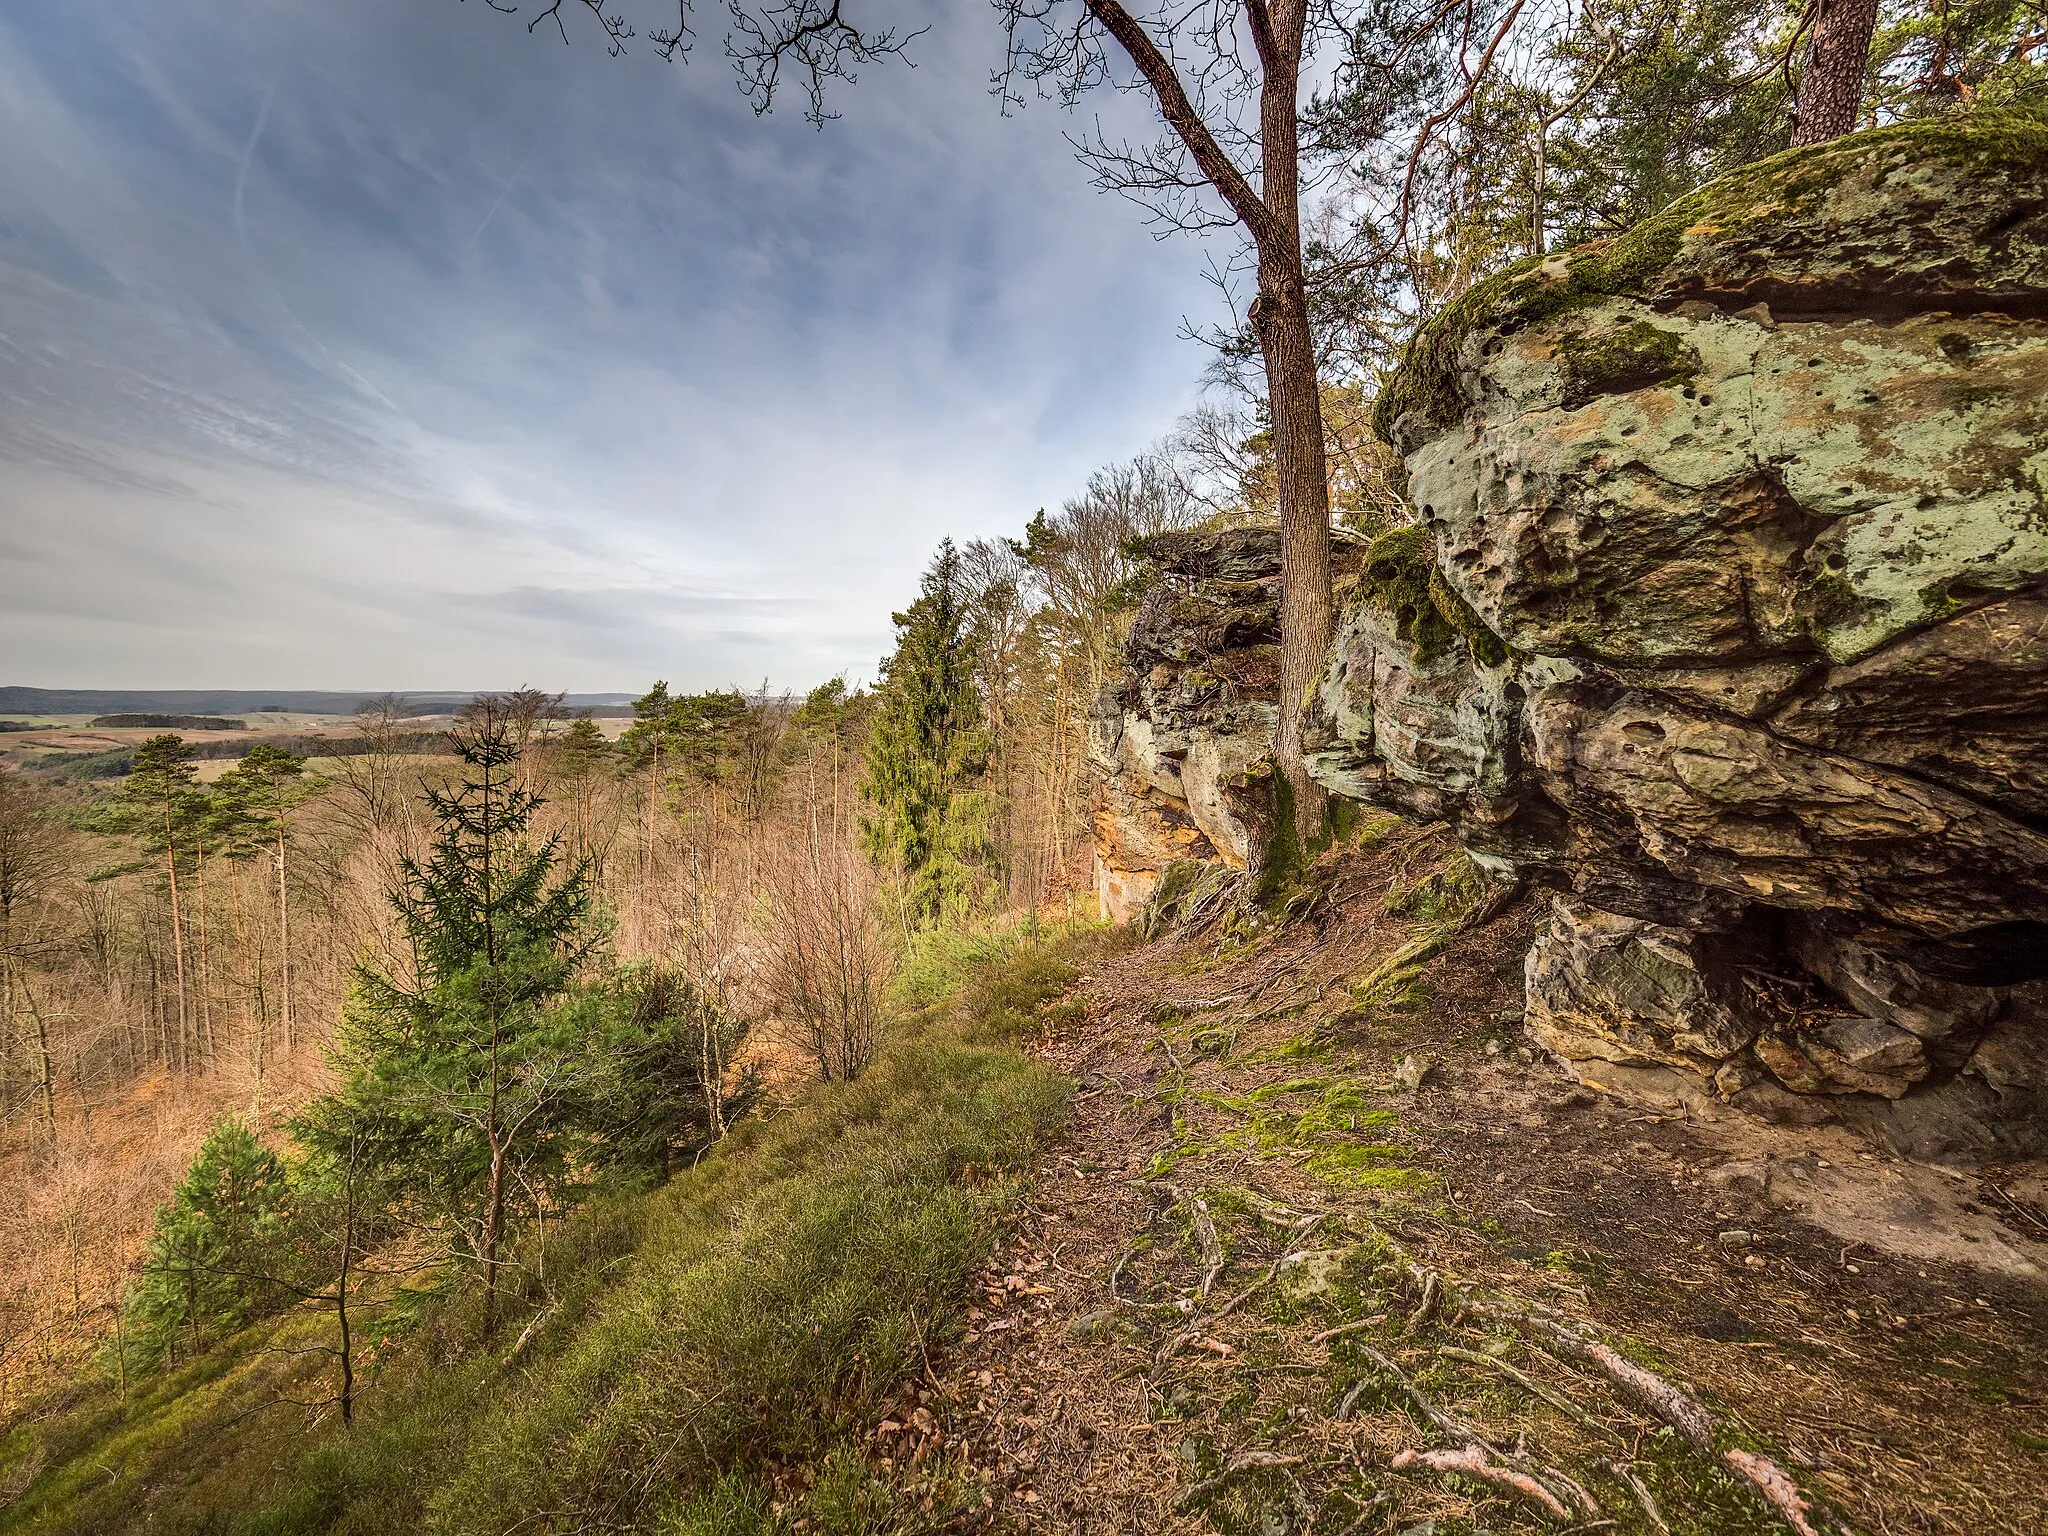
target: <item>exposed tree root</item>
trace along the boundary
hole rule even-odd
[[[1489,1367],[1517,1383],[1532,1395],[1556,1408],[1584,1427],[1615,1440],[1623,1439],[1617,1432],[1597,1420],[1563,1393],[1532,1378],[1508,1362],[1497,1356],[1445,1346],[1438,1351],[1446,1357]]]
[[[1769,1459],[1744,1450],[1731,1449],[1721,1458],[1726,1465],[1753,1484],[1773,1507],[1800,1536],[1819,1536],[1807,1518],[1814,1508],[1784,1471]]]
[[[1809,1518],[1815,1511],[1793,1478],[1769,1457],[1740,1449],[1719,1453],[1715,1421],[1709,1411],[1687,1392],[1660,1376],[1626,1359],[1609,1345],[1586,1336],[1561,1321],[1511,1304],[1460,1294],[1459,1305],[1469,1315],[1510,1324],[1549,1353],[1608,1378],[1623,1397],[1645,1413],[1671,1426],[1698,1454],[1715,1459],[1753,1486],[1799,1536],[1820,1536]],[[1846,1534],[1847,1526],[1830,1519],[1832,1527]]]
[[[1472,1314],[1511,1324],[1551,1354],[1607,1377],[1625,1399],[1653,1417],[1671,1426],[1700,1454],[1712,1457],[1717,1453],[1714,1419],[1695,1399],[1665,1379],[1629,1361],[1610,1346],[1542,1316],[1504,1304],[1469,1300],[1463,1309]]]
[[[1571,1511],[1534,1476],[1492,1462],[1479,1445],[1465,1445],[1457,1448],[1424,1451],[1404,1450],[1393,1459],[1390,1466],[1397,1471],[1425,1470],[1437,1473],[1455,1473],[1502,1489],[1538,1506],[1556,1519],[1571,1519]]]
[[[1214,1223],[1204,1199],[1197,1197],[1191,1202],[1193,1227],[1202,1249],[1205,1268],[1199,1287],[1199,1294],[1206,1299],[1227,1261]]]
[[[1653,1528],[1664,1536],[1671,1536],[1671,1529],[1651,1493],[1629,1464],[1612,1460],[1594,1462],[1594,1467],[1608,1472],[1630,1489]]]
[[[1218,1492],[1232,1480],[1249,1472],[1287,1468],[1302,1465],[1303,1457],[1279,1454],[1267,1451],[1248,1451],[1235,1456],[1222,1470],[1183,1489],[1176,1499],[1176,1508],[1185,1509]]]

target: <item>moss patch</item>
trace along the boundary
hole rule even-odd
[[[1446,583],[1437,564],[1434,540],[1425,527],[1412,525],[1392,530],[1376,539],[1368,549],[1358,587],[1359,598],[1393,619],[1397,638],[1413,648],[1418,661],[1426,663],[1452,651],[1462,642],[1479,662],[1497,667],[1508,660],[1507,648],[1471,607]]]
[[[1568,331],[1557,339],[1557,349],[1566,384],[1564,404],[1572,409],[1602,395],[1626,393],[1658,384],[1689,380],[1697,375],[1703,363],[1697,351],[1678,334],[1659,327],[1643,318],[1624,325],[1605,329]]]

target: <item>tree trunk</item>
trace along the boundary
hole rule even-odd
[[[492,1138],[484,1251],[485,1299],[483,1334],[487,1339],[495,1333],[498,1313],[499,1249],[502,1240],[504,1209],[505,1148],[500,1144],[494,1126]],[[495,1083],[493,1089],[493,1116],[495,1120]]]
[[[1877,0],[1824,0],[1798,88],[1792,143],[1796,146],[1823,143],[1854,130],[1863,100],[1870,48],[1877,15]]]
[[[348,1305],[350,1269],[356,1232],[356,1184],[355,1149],[352,1143],[348,1178],[345,1188],[345,1212],[343,1246],[335,1295],[340,1348],[340,1381],[339,1404],[344,1429],[351,1428],[354,1390],[351,1329]]]
[[[176,971],[179,1039],[178,1043],[179,1065],[182,1070],[188,1067],[188,993],[184,957],[182,920],[172,819],[171,803],[168,797],[165,802],[166,848],[170,909]]]
[[[21,991],[33,1021],[38,1059],[38,1091],[49,1145],[54,1149],[57,1138],[57,1123],[54,1102],[54,1071],[46,1022],[25,979],[21,983]]]
[[[277,845],[278,902],[280,934],[281,1029],[283,1048],[288,1057],[294,1046],[294,1014],[293,1009],[289,923],[287,848],[284,827],[280,821]]]
[[[210,1004],[211,1000],[210,960],[207,927],[207,903],[204,879],[204,847],[202,841],[196,844],[195,883],[197,934],[199,953],[199,1033],[205,1053],[210,1060],[218,1060],[218,1048],[211,1020]]]
[[[1270,27],[1254,29],[1264,70],[1260,116],[1263,200],[1272,216],[1272,231],[1259,242],[1259,293],[1252,316],[1263,354],[1273,435],[1281,542],[1281,679],[1274,752],[1276,765],[1290,790],[1296,838],[1303,843],[1323,831],[1326,795],[1309,775],[1303,758],[1301,716],[1304,698],[1324,668],[1334,629],[1327,468],[1317,364],[1309,317],[1299,229],[1299,68],[1306,9],[1304,0],[1283,0],[1270,8]]]

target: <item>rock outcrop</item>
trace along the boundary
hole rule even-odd
[[[1476,288],[1428,327],[1381,399],[1380,431],[1404,454],[1418,520],[1365,550],[1310,718],[1311,770],[1334,793],[1452,826],[1476,862],[1549,890],[1554,912],[1528,961],[1528,1028],[1567,1060],[1655,1063],[1702,1075],[1729,1099],[1776,1118],[1846,1117],[1924,1158],[2014,1152],[2048,1144],[2048,117],[1990,113],[1863,134],[1774,158],[1700,190],[1622,237],[1527,261]],[[1160,541],[1162,573],[1131,638],[1132,676],[1105,694],[1093,754],[1109,780],[1099,826],[1105,912],[1125,916],[1175,858],[1254,859],[1270,803],[1277,553],[1272,534],[1245,530]]]
[[[1568,1060],[1655,1061],[1708,1075],[1728,1097],[1775,1116],[1844,1114],[1923,1157],[2020,1150],[2048,1132],[2048,795],[2048,118],[1987,114],[1872,133],[1780,156],[1704,188],[1623,237],[1524,263],[1475,289],[1427,329],[1382,401],[1380,428],[1404,454],[1420,522],[1374,547],[1320,692],[1313,771],[1336,792],[1451,822],[1477,860],[1555,891],[1553,919],[1528,960],[1529,1029]]]
[[[1090,759],[1103,781],[1094,816],[1097,893],[1103,917],[1121,922],[1136,914],[1173,863],[1190,860],[1244,868],[1253,857],[1270,813],[1269,764],[1278,676],[1278,590],[1280,558],[1277,530],[1266,527],[1203,530],[1158,536],[1146,548],[1159,576],[1142,603],[1126,647],[1127,674],[1107,686],[1096,703],[1090,734]]]

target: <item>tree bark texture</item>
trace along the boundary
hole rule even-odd
[[[1868,67],[1868,58],[1877,15],[1877,0],[1823,0],[1797,95],[1792,143],[1796,146],[1823,143],[1854,130],[1862,103]]]

